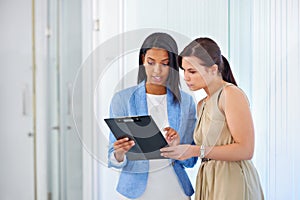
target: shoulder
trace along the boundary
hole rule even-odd
[[[193,102],[193,97],[189,94],[181,90],[180,89],[181,100],[182,102],[191,101]]]
[[[225,86],[222,93],[221,92],[220,99],[223,95],[223,99],[225,97],[226,99],[230,99],[232,100],[237,98],[238,99],[247,99],[247,97],[243,90],[240,88],[234,85],[230,85],[232,84]]]
[[[199,111],[206,97],[204,97],[204,98],[200,100],[197,104],[197,113],[199,113]]]
[[[124,101],[125,100],[126,100],[130,99],[135,92],[138,88],[138,86],[131,86],[133,87],[126,88],[116,92],[114,94],[111,101],[112,104]]]
[[[195,113],[196,111],[195,101],[192,95],[189,94],[181,90],[180,91],[181,97],[180,106],[182,111],[187,111],[189,113]]]
[[[138,88],[138,86],[131,86],[133,87],[126,88],[116,92],[114,95],[114,97],[117,96],[125,98],[127,98],[127,97],[132,95]]]
[[[235,107],[242,106],[249,106],[249,102],[247,97],[243,90],[240,88],[234,85],[229,85],[225,87],[220,95],[219,100],[219,104],[223,110],[226,105],[231,105]]]

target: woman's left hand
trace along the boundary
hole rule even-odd
[[[167,131],[166,135],[165,136],[167,143],[168,141],[169,146],[176,146],[180,144],[180,137],[178,133],[172,128],[171,127],[167,127],[163,129],[165,130],[163,131]]]
[[[165,148],[160,149],[161,153],[161,156],[168,158],[179,160],[184,160],[193,157],[193,146],[188,144],[184,144],[182,145],[167,147],[163,147]]]

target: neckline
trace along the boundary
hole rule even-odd
[[[158,97],[156,98],[163,97],[164,97],[168,94],[154,94],[146,93],[147,96],[154,97]]]
[[[204,104],[210,101],[210,99],[211,99],[217,94],[228,84],[230,84],[226,82],[219,87],[221,88],[219,88],[212,94],[208,100],[207,99],[207,95],[204,99],[203,102]]]
[[[158,85],[150,83],[147,83],[146,81],[145,85],[145,89],[147,94],[162,95],[167,93],[167,89],[166,87],[162,85]]]

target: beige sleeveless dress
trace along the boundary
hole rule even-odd
[[[254,166],[250,160],[245,160],[233,162],[226,161],[210,160],[211,161],[202,162],[197,175],[195,200],[262,200],[264,197],[257,172]],[[207,102],[203,103],[199,110],[197,123],[194,134],[194,140],[197,145],[214,146],[224,145],[234,143],[234,141],[228,128],[224,114],[219,110],[218,103],[218,99],[224,87],[221,87],[218,91],[213,94]],[[227,83],[225,87],[231,85]]]

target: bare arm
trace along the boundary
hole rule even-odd
[[[217,160],[232,161],[244,160],[248,160],[252,158],[254,149],[254,129],[253,122],[247,98],[243,92],[239,88],[235,87],[226,87],[223,92],[220,98],[220,109],[224,112],[229,129],[235,142],[236,143],[222,146],[206,147],[206,155],[205,157]]]
[[[221,146],[205,147],[205,157],[216,160],[231,161],[248,160],[252,158],[254,149],[254,128],[251,114],[249,106],[248,101],[245,95],[239,88],[235,87],[226,87],[222,93],[220,100],[220,109],[224,114],[226,118],[227,124],[231,133],[235,143]],[[200,146],[184,145],[179,145],[174,147],[163,148],[161,151],[163,156],[171,158],[180,160],[185,159],[196,156],[200,156]]]

